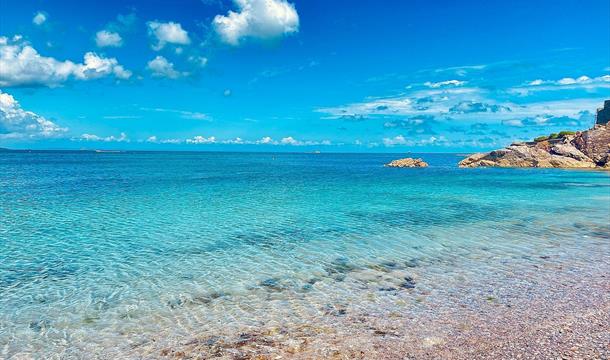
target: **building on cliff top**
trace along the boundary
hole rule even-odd
[[[610,120],[610,100],[606,100],[605,99],[603,108],[599,108],[597,111],[596,120],[596,124],[599,125],[603,125],[607,124]]]

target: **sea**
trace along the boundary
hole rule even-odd
[[[463,169],[456,166],[465,154],[378,154],[163,152],[14,151],[0,153],[0,358],[153,358],[164,348],[180,345],[194,338],[217,339],[265,328],[289,329],[327,322],[360,311],[375,316],[406,308],[415,317],[423,303],[446,301],[434,295],[476,290],[489,299],[505,287],[516,285],[510,270],[525,264],[538,266],[550,261],[575,270],[581,264],[598,262],[598,268],[607,270],[610,253],[610,172],[587,170],[482,168]],[[422,158],[430,164],[429,168],[387,168],[384,163],[406,156]]]

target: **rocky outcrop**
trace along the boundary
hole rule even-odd
[[[404,158],[402,159],[394,160],[384,166],[388,167],[397,167],[401,168],[408,167],[428,167],[428,163],[427,163],[420,158],[416,159],[410,158]]]
[[[493,151],[486,153],[473,154],[460,162],[459,167],[529,167],[552,168],[597,168],[610,169],[610,124],[604,125],[595,125],[593,129],[535,142],[521,143],[515,143],[503,149]]]

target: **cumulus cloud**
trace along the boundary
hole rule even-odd
[[[217,15],[213,20],[213,25],[221,40],[228,44],[235,46],[239,45],[242,39],[246,38],[267,39],[276,38],[298,32],[299,28],[299,17],[294,5],[284,0],[233,0],[238,8],[238,12],[230,11],[225,15]]]
[[[290,136],[286,137],[285,137],[280,140],[280,144],[287,145],[294,145],[298,144],[298,141],[292,137]]]
[[[191,41],[187,31],[182,28],[181,24],[173,22],[162,23],[157,21],[151,21],[147,23],[149,34],[156,39],[157,43],[152,46],[153,49],[157,51],[163,49],[167,44],[188,45]]]
[[[101,30],[96,33],[95,42],[98,47],[118,47],[122,46],[123,42],[122,37],[118,33],[105,30]]]
[[[38,26],[40,26],[45,23],[47,19],[47,15],[44,13],[40,11],[38,11],[35,15],[32,20],[32,23]]]
[[[151,72],[153,77],[159,77],[172,79],[176,79],[180,77],[188,75],[188,73],[178,71],[174,69],[174,64],[168,61],[165,57],[161,56],[156,56],[155,58],[147,63],[147,69]]]
[[[44,138],[49,138],[61,136],[68,130],[64,128],[56,124],[33,112],[22,109],[17,100],[9,94],[0,91],[0,139]]]
[[[86,133],[81,135],[77,140],[87,141],[102,142],[129,142],[129,140],[127,136],[124,132],[121,132],[119,136],[116,136],[112,135],[104,137],[93,134],[88,134]]]
[[[271,137],[267,136],[264,137],[257,141],[258,144],[270,144],[274,143],[273,139]]]
[[[113,76],[119,79],[127,79],[131,77],[132,73],[119,64],[116,58],[106,58],[91,52],[85,53],[83,63],[75,63],[69,60],[62,61],[40,55],[34,48],[20,38],[14,38],[13,41],[0,41],[0,86],[47,86],[51,87],[58,86],[70,79],[81,80],[89,80],[109,76]]]
[[[94,39],[98,47],[120,47],[124,45],[122,34],[134,30],[134,25],[137,19],[135,13],[131,13],[126,15],[121,14],[117,15],[116,19],[106,24],[103,29],[97,32]]]
[[[186,140],[187,145],[188,144],[211,144],[216,143],[216,138],[213,136],[207,137],[207,138],[203,136],[193,136],[195,137]]]

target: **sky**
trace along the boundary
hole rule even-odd
[[[455,152],[488,150],[557,131],[585,129],[593,125],[596,111],[610,95],[610,2],[606,0],[564,1],[438,1],[218,0],[140,1],[0,0],[0,147],[19,149],[122,149],[145,150],[377,152]]]

